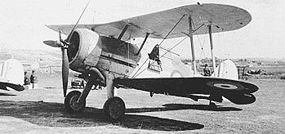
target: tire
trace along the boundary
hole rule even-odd
[[[123,118],[124,117],[126,108],[125,105],[124,101],[119,97],[114,97],[110,98],[105,102],[104,107],[103,106],[105,116],[112,121],[117,121]]]
[[[64,101],[65,109],[68,111],[66,112],[73,113],[78,113],[83,111],[86,105],[86,101],[84,99],[84,102],[80,104],[76,104],[76,102],[79,97],[81,93],[82,92],[76,91],[73,91],[69,92],[67,96],[66,96]]]
[[[217,107],[217,105],[215,103],[211,102],[209,104],[209,108],[214,109],[218,108]]]

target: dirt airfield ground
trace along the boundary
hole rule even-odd
[[[189,99],[170,96],[156,95],[149,97],[149,93],[130,89],[118,89],[118,95],[125,101],[127,109],[125,119],[119,122],[109,122],[104,117],[102,107],[106,99],[106,94],[105,90],[97,90],[91,92],[87,100],[87,107],[82,114],[73,115],[65,112],[61,88],[60,77],[56,76],[51,77],[39,76],[39,89],[31,89],[21,92],[4,92],[0,91],[0,133],[42,133],[121,133],[285,133],[285,80],[263,79],[252,79],[248,81],[256,84],[261,88],[255,94],[257,101],[249,105],[236,105],[226,101],[220,104],[217,109],[212,109],[208,107],[208,101],[203,101],[195,102]]]

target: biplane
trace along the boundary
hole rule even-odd
[[[211,101],[222,102],[223,97],[236,104],[248,104],[253,103],[256,99],[252,93],[256,92],[258,89],[257,85],[241,81],[224,78],[214,77],[204,77],[197,75],[196,63],[193,37],[194,35],[209,34],[210,40],[211,52],[213,59],[213,65],[215,68],[215,64],[213,49],[212,33],[224,32],[239,29],[247,25],[251,20],[251,15],[245,10],[234,6],[218,4],[193,4],[154,13],[102,24],[78,24],[87,6],[85,8],[75,25],[48,25],[47,27],[59,33],[59,41],[49,40],[44,41],[45,44],[54,47],[59,47],[62,51],[62,70],[63,92],[65,98],[64,102],[66,110],[70,112],[80,112],[85,108],[86,102],[86,98],[93,86],[101,86],[106,88],[108,98],[103,107],[106,116],[113,120],[121,119],[125,113],[125,104],[123,100],[115,95],[115,88],[122,88],[135,89],[150,92],[151,95],[161,93],[174,96],[185,97],[195,100],[206,99],[210,101],[210,105],[215,104]],[[149,38],[164,39],[178,38],[181,37],[189,37],[190,41],[192,57],[192,67],[194,74],[193,76],[179,77],[139,78],[132,76],[135,70],[139,70],[142,65],[137,65],[141,58],[141,51]],[[67,94],[67,90],[69,69],[81,73],[81,76],[88,82],[82,92],[78,91],[72,91]],[[157,51],[149,53],[149,58],[155,63],[161,64],[157,56]],[[144,38],[140,46],[127,42],[133,38]],[[61,37],[62,33],[68,36],[64,41]],[[198,95],[209,95],[207,96],[200,96]]]
[[[16,91],[22,91],[25,89],[23,85],[24,83],[24,70],[23,66],[18,60],[12,59],[8,59],[8,60],[1,62],[0,63],[0,89],[4,90],[9,91],[9,88],[13,89]]]

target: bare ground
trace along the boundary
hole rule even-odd
[[[105,90],[97,90],[91,92],[87,100],[87,108],[82,114],[70,114],[65,111],[59,77],[55,76],[50,78],[45,77],[39,78],[39,83],[40,87],[37,89],[31,89],[21,92],[0,92],[0,133],[285,133],[285,81],[272,79],[266,80],[250,80],[250,82],[257,84],[261,89],[255,93],[257,100],[255,103],[248,105],[236,105],[226,101],[220,104],[218,108],[212,109],[207,105],[208,101],[203,101],[195,102],[189,99],[160,95],[155,95],[151,98],[148,93],[135,90],[125,89],[119,89],[118,94],[126,103],[127,109],[125,118],[119,122],[110,122],[104,118],[102,107],[106,99],[106,94]]]

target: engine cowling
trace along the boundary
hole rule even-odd
[[[80,29],[77,29],[73,32],[70,40],[70,44],[68,48],[68,52],[67,52],[69,60],[70,68],[71,69],[74,71],[80,72],[84,73],[86,65],[84,62],[85,58],[95,49],[96,53],[92,53],[95,57],[99,57],[101,54],[102,48],[99,46],[98,45],[102,44],[97,42],[101,41],[99,39],[99,35],[96,33],[88,29],[84,29],[78,28]],[[99,59],[96,59],[91,62],[96,65]]]

